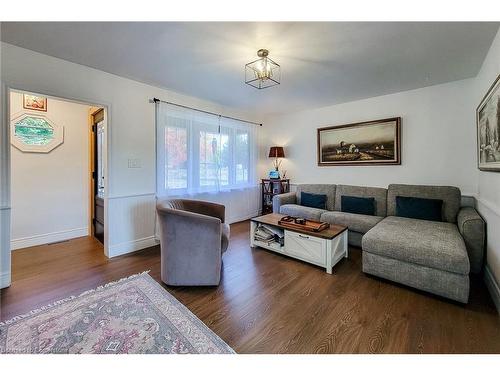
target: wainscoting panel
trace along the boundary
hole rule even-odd
[[[156,203],[155,193],[150,194],[116,197],[108,198],[108,257],[114,257],[156,245],[158,241],[158,232],[155,237]],[[208,193],[187,196],[186,199],[204,200],[225,205],[226,209],[226,222],[232,223],[258,216],[260,203],[260,187],[256,187],[220,192],[216,194]]]
[[[11,271],[10,242],[9,240],[10,236],[10,207],[0,207],[0,288],[4,288],[9,286],[11,282]]]
[[[184,198],[188,199],[203,200],[221,204],[226,207],[226,222],[230,224],[248,219],[253,217],[258,216],[260,207],[260,186],[241,189],[236,189],[214,193],[205,193],[187,196]]]
[[[155,222],[155,193],[138,195],[108,198],[108,232],[108,257],[113,257],[153,246],[157,243],[154,238]]]
[[[478,197],[477,200],[477,210],[485,220],[487,224],[487,244],[486,253],[487,261],[485,271],[485,282],[488,288],[499,313],[500,313],[500,291],[499,286],[500,282],[500,231],[498,230],[500,227],[500,207],[497,207],[493,204]]]
[[[498,312],[500,315],[500,287],[495,277],[492,273],[488,265],[486,265],[484,273],[484,277],[485,283],[489,291],[493,301],[494,302]]]

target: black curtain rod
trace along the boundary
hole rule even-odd
[[[225,118],[244,122],[249,123],[260,126],[262,126],[262,123],[258,123],[250,121],[239,119],[234,117],[226,116],[211,112],[191,107],[179,104],[161,100],[157,98],[154,98],[149,102],[154,103],[158,103],[160,102],[180,107],[197,111],[204,113],[213,115]]]

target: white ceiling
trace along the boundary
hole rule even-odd
[[[1,39],[5,42],[115,74],[244,110],[257,111],[262,115],[280,113],[329,105],[447,82],[475,76],[479,70],[500,23],[306,23],[302,22],[248,23],[195,22],[135,23],[5,23],[1,24]],[[244,84],[244,64],[256,59],[256,52],[260,47],[269,49],[271,58],[282,66],[282,84],[265,90],[259,90]]]

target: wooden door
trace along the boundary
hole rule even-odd
[[[94,237],[98,239],[102,243],[104,243],[104,233],[105,229],[104,222],[104,167],[103,163],[104,127],[104,110],[100,109],[92,115],[92,138],[93,146],[92,148],[94,153],[93,158],[92,172],[93,200],[92,218],[93,232]]]

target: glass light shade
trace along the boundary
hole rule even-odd
[[[246,83],[256,88],[261,89],[266,88],[280,84],[281,74],[280,65],[275,62],[268,57],[267,56],[268,50],[259,50],[258,55],[262,57],[245,65],[245,83]]]

